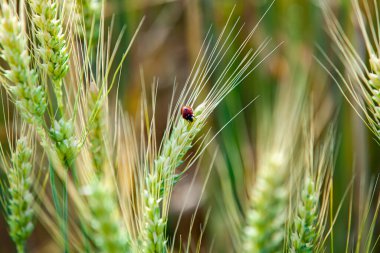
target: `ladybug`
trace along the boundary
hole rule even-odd
[[[187,106],[183,106],[181,109],[181,114],[184,119],[190,122],[193,122],[194,118],[193,109],[191,107]]]

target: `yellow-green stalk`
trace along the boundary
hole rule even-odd
[[[99,23],[101,11],[101,0],[80,0],[76,1],[78,16],[79,18],[83,19],[84,23],[84,27],[79,31],[82,38],[86,39],[87,44],[92,46],[98,41],[99,33]]]

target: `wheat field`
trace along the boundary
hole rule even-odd
[[[380,194],[378,182],[380,161],[377,155],[380,150],[380,5],[376,0],[146,0],[0,0],[0,84],[1,88],[0,133],[0,252],[39,252],[43,253],[68,252],[136,253],[195,252],[289,253],[336,252],[374,253],[380,251]]]

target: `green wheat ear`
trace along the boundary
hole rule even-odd
[[[32,207],[34,200],[34,198],[31,192],[32,178],[31,180],[32,165],[31,161],[32,151],[27,145],[27,142],[25,138],[20,138],[17,143],[16,149],[12,156],[12,166],[8,173],[9,188],[8,214],[7,219],[10,229],[10,235],[17,247],[17,252],[24,252],[24,246],[26,241],[34,229],[34,222],[33,224],[34,212]]]
[[[55,81],[62,79],[68,71],[68,60],[69,56],[65,38],[63,33],[62,20],[58,14],[58,6],[57,2],[53,0],[42,1],[28,0],[29,3],[32,10],[32,21],[35,27],[36,36],[40,44],[37,49],[39,55],[43,62],[43,66],[51,78]]]
[[[32,0],[28,0],[32,11],[32,17],[31,19],[35,28],[35,33],[39,43],[36,49],[38,54],[42,61],[41,65],[43,68],[53,81],[53,87],[58,102],[58,106],[63,112],[63,102],[62,85],[61,81],[66,74],[69,68],[69,57],[67,45],[63,31],[62,23],[62,19],[59,15],[57,1],[51,0],[44,1]]]
[[[271,159],[266,166],[260,168],[257,177],[257,182],[252,192],[250,206],[246,215],[246,225],[243,231],[243,237],[242,252],[280,252],[283,246],[285,235],[285,227],[287,216],[287,207],[289,195],[289,191],[286,184],[285,167],[285,162],[282,157],[275,155]]]
[[[74,127],[74,123],[71,121],[66,121],[62,118],[58,121],[54,121],[53,125],[49,132],[51,139],[54,141],[58,156],[60,160],[66,167],[70,167],[75,159],[79,151],[79,139],[75,136]]]
[[[92,238],[100,253],[112,253],[129,252],[130,248],[127,234],[123,230],[119,220],[120,216],[115,197],[111,191],[109,191],[107,187],[99,182],[95,182],[90,185],[87,190],[89,207],[91,215],[89,220],[92,231]]]
[[[43,121],[43,116],[47,107],[45,90],[43,86],[38,86],[37,84],[38,76],[34,69],[29,68],[31,58],[28,52],[27,37],[23,29],[22,23],[18,17],[14,8],[14,6],[5,2],[1,4],[0,23],[0,43],[1,47],[0,52],[2,58],[6,61],[9,66],[9,70],[4,70],[3,74],[13,85],[9,85],[3,82],[2,83],[14,101],[15,105],[23,119],[28,123],[41,126]]]
[[[318,217],[318,203],[319,197],[318,190],[314,181],[310,176],[305,176],[305,181],[302,189],[301,198],[298,205],[297,210],[297,214],[293,222],[292,232],[290,236],[290,252],[299,253],[309,253],[313,252],[318,242],[318,229],[317,225]]]
[[[143,252],[162,252],[166,250],[165,228],[166,224],[166,215],[162,215],[160,208],[164,196],[171,187],[173,183],[174,175],[175,170],[183,160],[183,157],[190,148],[195,137],[200,131],[205,122],[201,116],[205,106],[202,104],[194,110],[194,115],[196,118],[192,124],[181,118],[177,126],[175,126],[169,139],[164,144],[160,155],[154,162],[154,168],[146,179],[146,188],[144,191],[144,197],[145,203],[144,218],[145,224],[143,238]]]
[[[104,139],[103,133],[105,132],[106,126],[105,119],[106,121],[105,112],[103,107],[99,105],[99,89],[97,88],[95,83],[91,83],[88,92],[88,106],[90,112],[97,111],[94,118],[90,121],[89,130],[89,134],[88,138],[90,142],[90,151],[92,155],[93,163],[97,173],[101,173],[106,157],[106,145]]]

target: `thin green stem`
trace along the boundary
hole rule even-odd
[[[17,244],[16,247],[18,253],[24,253],[25,252],[25,248],[24,244]]]
[[[330,196],[330,224],[332,227],[334,223],[333,222],[333,216],[334,218],[333,211],[333,187],[331,187]],[[330,235],[331,240],[330,249],[332,253],[334,253],[334,229],[332,229],[331,232],[331,237]]]
[[[58,194],[55,181],[55,174],[53,166],[50,164],[49,163],[49,168],[50,184],[52,192],[53,202],[56,210],[59,215],[61,213],[60,209],[61,210],[58,197]]]
[[[67,190],[68,182],[68,170],[66,170],[65,175],[62,191],[63,199],[63,208],[62,212],[63,222],[63,233],[65,249],[64,252],[67,253],[69,252],[69,240],[68,217],[68,194]]]
[[[53,167],[50,163],[49,165],[50,183],[52,191],[53,202],[56,210],[56,212],[58,215],[57,219],[63,219],[60,221],[61,225],[61,231],[64,241],[64,248],[65,248],[64,252],[67,253],[69,252],[68,229],[68,195],[67,191],[68,175],[68,171],[66,171],[64,182],[62,182],[62,206],[60,205],[59,196],[55,179],[55,172]]]
[[[85,221],[84,223],[83,220],[80,219],[79,221],[80,225],[80,229],[83,235],[84,241],[84,252],[90,253],[91,252],[91,248],[90,243],[88,239],[89,237],[89,233],[85,225]],[[73,164],[70,171],[71,171],[74,183],[76,187],[80,187],[79,182],[78,176],[76,170],[75,164]]]

